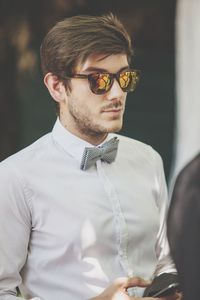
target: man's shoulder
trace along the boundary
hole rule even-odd
[[[51,134],[49,133],[41,137],[35,141],[31,144],[15,153],[4,160],[0,163],[0,168],[3,166],[15,164],[18,165],[26,165],[27,163],[29,164],[34,162],[38,159],[43,157],[41,156],[45,156],[46,151],[47,153],[48,148],[51,143]]]

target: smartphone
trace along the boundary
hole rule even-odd
[[[162,289],[161,290],[156,292],[155,294],[151,295],[151,297],[163,297],[171,295],[176,291],[179,285],[178,283],[172,283],[170,284],[166,287]]]

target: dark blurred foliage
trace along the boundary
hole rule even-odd
[[[50,99],[41,83],[42,77],[40,72],[39,51],[40,43],[48,30],[59,20],[66,17],[79,14],[90,14],[97,15],[111,11],[121,18],[133,39],[133,45],[135,49],[135,55],[133,63],[135,67],[142,69],[142,80],[136,92],[128,97],[124,128],[122,133],[150,144],[160,153],[164,160],[166,173],[168,174],[170,166],[172,152],[174,111],[174,32],[175,0],[114,0],[103,0],[99,1],[91,0],[0,0],[0,123],[0,161],[34,140],[51,128],[54,111],[49,106],[46,110],[52,110],[51,114],[44,116],[45,108],[40,107],[40,98]],[[42,91],[38,94],[34,94],[37,87]],[[33,98],[38,98],[35,102]],[[34,87],[30,87],[32,83]]]

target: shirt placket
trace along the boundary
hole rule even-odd
[[[128,241],[128,231],[126,221],[123,213],[121,207],[118,195],[115,188],[109,179],[105,172],[101,161],[100,160],[96,162],[98,175],[103,185],[105,191],[111,203],[113,213],[114,217],[116,233],[118,250],[119,261],[122,268],[124,272],[127,276],[131,277],[133,272],[129,265],[127,253]]]

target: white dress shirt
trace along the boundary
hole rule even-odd
[[[85,147],[91,145],[68,132],[57,119],[52,132],[44,136],[28,147],[0,163],[0,300],[16,300],[16,286],[20,287],[21,294],[25,299],[58,300],[84,300],[96,296],[106,288],[115,278],[123,276],[139,276],[145,279],[151,279],[153,275],[163,272],[175,272],[174,266],[169,256],[169,251],[165,231],[165,224],[164,220],[167,207],[167,194],[162,162],[159,155],[150,146],[126,137],[114,134],[109,134],[106,140],[114,136],[119,136],[119,145],[116,160],[110,164],[99,160],[96,164],[86,171],[80,169],[81,158]],[[138,296],[142,294],[141,288],[135,288],[131,291]]]

